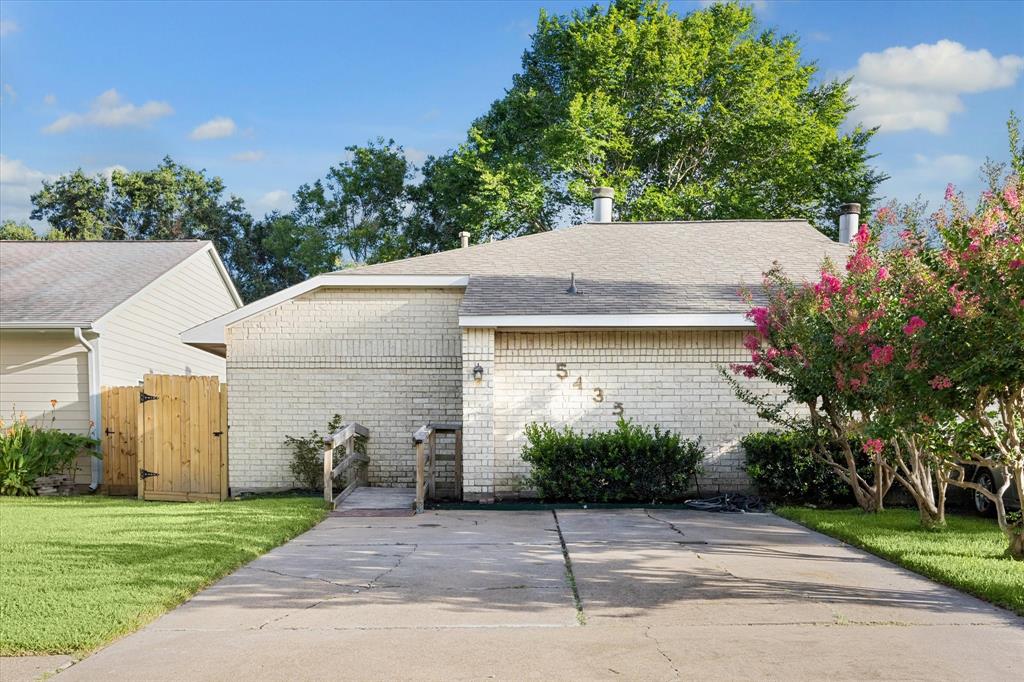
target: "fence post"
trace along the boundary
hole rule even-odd
[[[324,490],[324,499],[329,504],[333,504],[333,440],[324,439],[327,446],[324,451],[323,460],[323,470],[324,480],[323,484]]]
[[[416,513],[422,513],[424,508],[425,468],[425,461],[424,444],[421,440],[416,443]]]

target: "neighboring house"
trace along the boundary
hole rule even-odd
[[[842,262],[850,247],[831,241],[803,220],[635,223],[596,222],[540,234],[466,247],[451,251],[318,276],[183,333],[183,341],[226,356],[229,386],[230,479],[233,492],[293,486],[285,437],[321,430],[335,412],[369,427],[369,479],[376,486],[411,486],[415,478],[413,432],[426,422],[463,422],[465,499],[487,500],[520,495],[528,468],[520,455],[527,423],[544,422],[587,430],[612,428],[619,415],[702,439],[709,452],[701,485],[704,492],[748,488],[739,438],[765,426],[750,407],[737,400],[718,368],[750,359],[741,342],[750,325],[738,291],[744,286],[760,287],[763,272],[777,261],[794,277],[814,278],[825,256]],[[597,217],[611,216],[603,195],[594,206]],[[576,294],[568,291],[574,273]]]
[[[210,241],[187,241],[0,241],[0,416],[6,420],[23,413],[32,422],[49,424],[53,414],[56,428],[79,433],[90,433],[90,425],[100,424],[100,387],[138,384],[146,373],[225,375],[224,359],[183,344],[178,334],[200,322],[239,308],[242,302]],[[101,467],[97,461],[80,468],[78,481],[96,486],[101,480]]]

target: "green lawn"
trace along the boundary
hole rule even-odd
[[[0,498],[0,655],[85,652],[135,630],[225,574],[311,527],[325,515],[323,501],[308,497],[284,497],[220,503],[164,503],[102,497],[43,498]]]
[[[866,514],[858,510],[822,510],[797,507],[783,507],[775,510],[779,515],[858,547],[933,579],[1024,615],[1024,563],[1005,558],[1006,539],[993,520],[951,514],[947,518],[947,528],[940,531],[929,531],[920,527],[916,510],[894,509],[878,514]]]

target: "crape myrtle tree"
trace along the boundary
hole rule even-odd
[[[902,226],[889,249],[879,249],[879,239],[863,225],[843,272],[826,262],[816,282],[794,282],[777,269],[766,274],[764,285],[767,304],[753,307],[748,315],[758,329],[745,340],[752,362],[734,365],[735,372],[762,378],[780,387],[787,401],[805,404],[811,430],[841,446],[842,459],[828,462],[852,487],[861,507],[877,510],[888,484],[897,479],[916,500],[925,526],[943,525],[945,489],[949,482],[976,490],[993,500],[1013,557],[1022,557],[1024,527],[1018,515],[1007,515],[1002,497],[1011,484],[1023,495],[1021,442],[1024,432],[1024,217],[1020,208],[1022,159],[1016,119],[1011,117],[1012,162],[1008,173],[990,166],[991,186],[972,211],[951,186],[947,191],[947,204],[921,226],[919,211],[888,206],[877,211],[875,235]],[[988,491],[968,480],[966,464],[1006,469],[1008,476],[1001,490]],[[764,417],[794,423],[785,406],[737,385],[740,396],[757,405]],[[859,438],[876,471],[873,482],[857,477],[852,439]]]
[[[930,228],[939,236],[938,244],[930,248],[921,230],[904,230],[901,253],[908,262],[919,262],[920,278],[906,281],[901,301],[907,316],[920,329],[914,334],[917,362],[918,390],[907,399],[940,405],[956,413],[958,422],[948,431],[954,436],[965,436],[947,441],[959,461],[952,464],[951,482],[981,493],[994,502],[1000,527],[1007,535],[1010,555],[1024,560],[1024,524],[1019,513],[1007,515],[1004,502],[1005,490],[1014,485],[1018,498],[1024,501],[1024,211],[1020,205],[1024,190],[1024,152],[1019,135],[1019,119],[1010,116],[1011,163],[1008,169],[989,165],[990,186],[972,210],[951,184],[946,191],[946,205],[932,216]],[[990,491],[968,480],[964,463],[1006,470],[1006,478],[1000,490]]]

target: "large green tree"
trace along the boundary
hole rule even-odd
[[[324,244],[338,255],[359,262],[379,262],[405,256],[407,250],[402,243],[407,199],[407,183],[412,172],[403,149],[392,140],[378,139],[366,145],[347,147],[348,159],[329,169],[325,178],[301,186],[294,195],[296,205],[293,213],[297,222],[323,235]]]
[[[659,0],[615,0],[605,9],[596,5],[558,17],[542,12],[533,39],[509,91],[472,125],[466,142],[445,161],[477,170],[472,194],[458,199],[465,206],[486,206],[473,230],[502,237],[551,229],[568,217],[584,217],[590,204],[589,187],[602,184],[615,188],[619,220],[650,220],[804,217],[830,232],[838,205],[847,200],[869,205],[883,176],[870,167],[867,145],[874,131],[856,128],[846,134],[840,129],[853,106],[845,81],[817,81],[817,66],[802,59],[797,37],[757,30],[752,10],[734,3],[720,4],[680,17]]]

